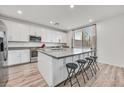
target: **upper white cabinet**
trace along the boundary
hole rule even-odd
[[[60,43],[66,43],[67,39],[67,35],[66,37],[67,34],[62,32],[50,30],[51,29],[42,29],[42,33],[41,34],[42,38],[42,42],[47,42]]]
[[[29,34],[30,35],[37,36],[41,36],[42,28],[38,26],[30,25]]]
[[[62,43],[67,43],[67,33],[61,33],[62,35]]]
[[[67,34],[62,32],[56,32],[56,35],[54,39],[56,40],[56,42],[62,43],[66,43],[67,41]]]
[[[61,43],[66,43],[67,39],[67,34],[59,31],[51,30],[53,29],[44,28],[39,26],[33,25],[22,24],[22,23],[10,21],[4,20],[5,25],[6,23],[7,28],[8,36],[7,34],[8,38],[8,41],[22,41],[26,42],[24,41],[29,41],[29,37],[30,35],[37,36],[41,36],[42,42],[46,42]]]
[[[16,22],[8,21],[4,21],[4,23],[5,23],[7,27],[7,31],[8,41],[29,41],[29,26],[28,25]]]

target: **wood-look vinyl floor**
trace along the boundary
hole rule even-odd
[[[23,65],[22,65],[11,67],[9,67],[9,78],[8,82],[6,86],[9,87],[44,87],[48,86],[47,84],[39,72],[37,67],[37,63],[31,63]]]
[[[80,83],[81,87],[124,87],[124,68],[122,68],[106,64],[99,64],[100,69],[97,73],[97,74],[92,77],[91,73],[89,72],[91,71],[88,71],[88,75],[90,79],[90,80],[85,79],[87,80],[86,83],[84,83],[82,75],[80,75],[79,74],[78,79]],[[9,78],[8,82],[6,86],[9,87],[45,87],[49,86],[47,84],[40,73],[39,72],[37,67],[37,63],[31,63],[29,64],[21,65],[19,66],[9,67]],[[62,84],[57,87],[70,87],[70,83],[68,81],[65,86]],[[77,83],[76,85],[75,83],[74,87],[78,87]],[[76,79],[73,79],[73,83],[75,80]]]

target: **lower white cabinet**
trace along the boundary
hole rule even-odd
[[[24,49],[26,50],[12,50],[8,51],[8,65],[7,63],[8,66],[13,65],[25,63],[30,62],[30,50],[28,49]]]

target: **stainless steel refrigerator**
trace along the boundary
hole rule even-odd
[[[6,84],[8,80],[8,68],[6,66],[7,62],[7,58],[9,57],[7,57],[8,53],[7,42],[6,30],[7,30],[5,25],[0,19],[0,87],[6,86]]]

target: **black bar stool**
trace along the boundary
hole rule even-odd
[[[80,74],[81,72],[84,80],[84,83],[86,83],[84,75],[84,72],[86,76],[89,81],[89,78],[86,72],[84,67],[86,63],[86,60],[80,59],[76,61],[78,63],[79,67],[78,72],[76,72]]]
[[[94,76],[93,72],[94,73],[96,74],[96,73],[92,65],[93,65],[93,59],[89,57],[84,58],[86,59],[88,63],[85,69],[90,69],[92,76]]]
[[[93,62],[94,66],[96,66],[98,70],[100,70],[99,65],[98,67],[97,61],[96,61],[98,57],[96,56],[91,56],[89,57],[93,58]]]
[[[78,67],[78,65],[74,63],[67,63],[66,66],[68,74],[68,76],[64,83],[65,86],[66,83],[68,79],[70,82],[71,87],[76,83],[78,83],[79,87],[80,85],[77,77],[77,73],[76,75],[75,71]],[[72,84],[72,80],[71,80],[73,76],[75,77],[76,81],[76,82]]]

